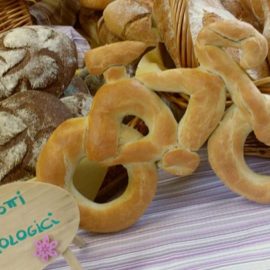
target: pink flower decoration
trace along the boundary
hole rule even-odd
[[[44,262],[48,262],[48,260],[52,257],[57,257],[58,255],[56,248],[58,244],[58,242],[54,240],[50,241],[49,236],[47,235],[45,235],[43,239],[35,242],[35,249],[36,247],[35,253],[34,255],[38,257]]]

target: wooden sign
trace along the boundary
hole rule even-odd
[[[36,182],[15,182],[15,183],[4,185],[0,187],[0,269],[11,270],[37,270],[44,269],[47,265],[51,264],[58,255],[67,255],[71,263],[75,260],[70,258],[71,254],[68,250],[68,247],[76,235],[79,225],[79,210],[77,204],[71,195],[65,190],[54,185]],[[78,267],[74,269],[82,269]]]

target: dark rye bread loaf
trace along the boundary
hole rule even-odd
[[[65,105],[56,97],[50,94],[38,91],[24,91],[16,94],[0,102],[0,184],[31,177],[35,175],[35,167],[37,158],[42,146],[56,127],[65,120],[73,116],[72,115]]]
[[[0,101],[18,92],[24,91],[28,89],[45,91],[53,94],[57,96],[61,95],[71,80],[77,67],[76,48],[74,44],[65,34],[59,33],[49,27],[41,26],[27,26],[16,28],[1,34],[0,35]]]

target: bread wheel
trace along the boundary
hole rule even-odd
[[[93,104],[88,117],[84,118],[73,119],[62,124],[52,135],[40,155],[37,164],[37,180],[48,182],[67,188],[77,198],[81,212],[81,227],[94,232],[112,232],[124,229],[133,224],[143,213],[152,200],[155,193],[157,176],[155,162],[161,159],[162,155],[170,145],[176,143],[177,133],[177,125],[171,112],[155,93],[151,92],[135,79],[128,78],[123,65],[128,64],[140,56],[148,46],[141,42],[122,42],[91,50],[86,56],[86,62],[89,68],[96,74],[104,73],[107,84],[100,88],[94,98]],[[74,188],[72,178],[76,167],[82,158],[86,157],[90,160],[98,161],[100,165],[110,166],[122,164],[127,170],[129,182],[125,192],[115,200],[100,205],[86,199]],[[148,124],[149,135],[144,137],[136,130],[121,123],[123,118],[131,114],[141,117]],[[149,104],[145,107],[145,99]]]
[[[210,138],[208,144],[208,155],[209,161],[213,169],[223,182],[233,191],[251,200],[261,203],[270,203],[270,176],[262,175],[251,170],[246,163],[244,156],[244,144],[248,135],[252,130],[252,124],[246,114],[241,111],[237,106],[233,105],[226,113],[224,118],[214,133]],[[270,107],[270,101],[268,96],[264,96],[267,98]]]
[[[68,108],[56,97],[48,93],[40,91],[28,90],[29,91],[19,92],[0,102],[0,165],[0,185],[11,182],[21,180],[26,180],[35,176],[35,166],[39,153],[49,137],[58,126],[67,119],[73,117]]]
[[[245,140],[248,134],[253,130],[259,140],[269,145],[270,143],[270,115],[269,98],[261,93],[244,70],[250,68],[258,66],[265,60],[268,52],[267,40],[251,25],[240,21],[231,20],[229,21],[219,21],[205,26],[198,35],[195,47],[196,53],[199,60],[204,69],[222,78],[235,104],[229,110],[221,123],[209,140],[208,147],[210,163],[216,174],[234,191],[252,200],[263,203],[270,203],[268,177],[256,173],[249,169],[243,157],[243,149]],[[242,51],[238,64],[226,50],[227,47],[235,47]]]
[[[156,182],[157,178],[155,165],[151,163],[140,162],[132,164],[124,164],[129,176],[128,185],[125,191],[121,196],[114,200],[103,204],[98,204],[85,198],[76,191],[73,185],[73,175],[76,168],[82,158],[86,156],[84,140],[86,132],[90,132],[87,127],[87,118],[77,118],[66,121],[57,128],[43,149],[39,157],[36,168],[38,181],[48,182],[65,188],[74,195],[79,205],[81,216],[81,227],[92,232],[112,232],[121,230],[126,228],[133,224],[142,215],[149,204],[152,200],[156,190]],[[91,179],[89,179],[89,186],[91,183]],[[130,131],[129,134],[136,132]]]
[[[137,41],[124,41],[102,46],[89,51],[85,54],[85,58],[86,66],[90,73],[97,75],[101,74],[111,67],[118,65],[125,66],[131,63],[140,57],[144,53],[148,46],[145,43]]]

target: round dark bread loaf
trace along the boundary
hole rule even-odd
[[[65,120],[72,117],[72,115],[66,106],[56,97],[50,94],[43,92],[30,90],[14,94],[14,95],[0,102],[0,184],[31,177],[35,175],[35,167],[38,155],[43,145],[57,126]]]
[[[24,91],[28,89],[45,91],[55,95],[60,96],[68,85],[72,78],[77,67],[77,57],[76,48],[73,42],[64,34],[57,32],[50,27],[40,26],[26,26],[24,27],[16,28],[0,34],[0,100],[7,98],[17,92]]]

